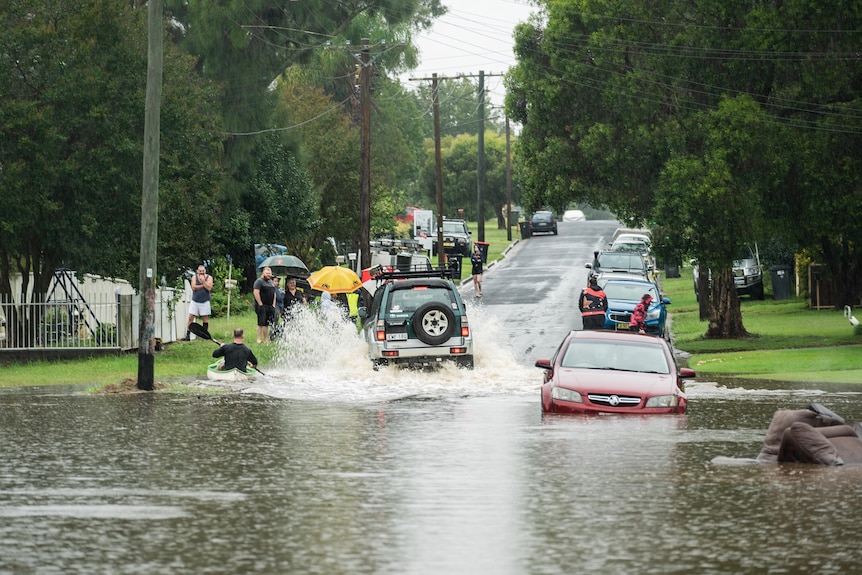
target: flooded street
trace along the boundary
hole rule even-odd
[[[322,574],[463,575],[616,574],[852,573],[861,571],[862,550],[854,538],[862,524],[862,467],[835,468],[746,464],[758,453],[773,411],[819,402],[851,421],[862,421],[862,395],[854,386],[696,380],[688,385],[689,413],[684,416],[632,417],[542,417],[539,398],[540,370],[531,366],[537,357],[552,353],[573,314],[565,308],[550,312],[552,321],[526,321],[550,305],[526,289],[515,293],[497,279],[518,269],[489,272],[482,305],[471,304],[470,319],[476,338],[476,370],[464,372],[450,367],[431,373],[372,369],[353,327],[306,318],[283,344],[277,362],[265,367],[267,377],[230,394],[209,394],[202,374],[200,394],[85,395],[61,388],[17,389],[0,391],[0,574]],[[542,293],[562,301],[564,293],[549,286]],[[583,274],[583,265],[555,274]]]

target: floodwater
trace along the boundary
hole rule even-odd
[[[621,574],[859,573],[862,550],[857,538],[862,522],[862,467],[833,468],[745,463],[757,454],[771,416],[777,408],[801,408],[816,400],[851,421],[862,420],[862,396],[850,386],[696,381],[688,385],[690,412],[685,416],[633,417],[542,417],[539,399],[540,371],[516,356],[495,312],[483,306],[470,310],[477,345],[474,372],[445,368],[435,374],[372,369],[353,327],[306,317],[299,322],[264,379],[230,394],[81,395],[62,388],[10,390],[0,395],[0,574],[399,574],[458,575]]]

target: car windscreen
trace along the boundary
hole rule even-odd
[[[548,213],[537,213],[533,215],[532,221],[537,222],[548,222],[552,221],[552,214]]]
[[[632,342],[597,341],[583,341],[572,338],[561,361],[561,367],[590,369],[613,370],[666,374],[670,374],[670,367],[663,349],[659,346],[650,344],[640,344]]]
[[[425,304],[431,302],[436,302],[441,303],[452,309],[456,309],[457,305],[453,293],[449,290],[438,288],[432,288],[421,286],[410,289],[400,289],[391,291],[388,307],[389,313],[411,313],[415,311]]]
[[[443,225],[443,229],[444,233],[457,233],[462,234],[466,233],[464,228],[464,224],[459,222],[448,222],[444,221]]]
[[[654,285],[641,283],[629,282],[619,282],[609,281],[603,288],[608,299],[620,300],[639,301],[644,294],[650,294],[654,302],[659,301],[658,293]]]
[[[643,254],[647,254],[649,251],[649,247],[643,242],[637,242],[633,241],[629,242],[623,242],[617,241],[612,246],[612,250],[622,252],[633,252]]]
[[[619,252],[621,253],[606,252],[600,255],[599,262],[600,268],[605,269],[616,269],[629,270],[633,269],[642,270],[644,266],[640,254]]]

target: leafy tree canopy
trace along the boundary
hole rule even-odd
[[[524,126],[517,146],[524,166],[521,176],[530,203],[567,200],[607,207],[628,221],[658,225],[666,254],[686,253],[715,267],[721,301],[711,302],[711,318],[728,309],[738,317],[738,303],[727,305],[734,289],[724,273],[742,244],[777,235],[798,248],[812,249],[840,279],[836,303],[859,302],[862,290],[862,219],[857,218],[862,174],[858,168],[862,116],[858,114],[862,73],[853,63],[853,47],[858,43],[862,12],[844,1],[821,3],[799,0],[779,4],[667,0],[635,4],[614,0],[546,0],[544,17],[519,26],[516,31],[517,66],[508,73],[507,111]],[[745,332],[739,319],[711,333],[720,336]]]

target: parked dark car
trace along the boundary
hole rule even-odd
[[[630,332],[588,331],[572,331],[565,338],[551,359],[538,359],[534,365],[544,370],[541,397],[543,413],[578,414],[612,413],[617,414],[684,414],[687,407],[687,397],[684,391],[684,378],[695,378],[695,371],[689,368],[678,368],[668,343],[664,339]]]
[[[594,258],[592,263],[585,264],[586,268],[591,269],[594,274],[600,274],[605,275],[613,273],[622,273],[642,276],[646,280],[654,281],[654,268],[639,252],[620,252],[609,250],[594,251]]]
[[[533,214],[531,222],[531,235],[538,233],[552,233],[554,236],[558,234],[557,220],[551,211],[538,211]]]

